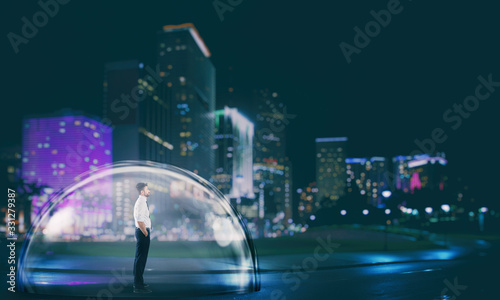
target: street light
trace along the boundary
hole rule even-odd
[[[433,212],[433,208],[431,207],[426,207],[425,210],[426,213],[431,214]]]
[[[364,209],[363,212],[364,215],[368,215],[369,213],[370,212],[366,209]]]
[[[392,212],[391,211],[390,209],[386,209],[385,212],[386,215],[388,215]]]
[[[385,198],[389,198],[392,194],[393,193],[389,190],[386,190],[382,192],[382,196]]]
[[[441,209],[445,212],[446,212],[446,213],[450,211],[450,205],[446,204],[442,204],[444,205],[441,205]]]
[[[342,216],[346,215],[346,210],[341,210],[340,214],[341,212],[341,215],[344,215]]]

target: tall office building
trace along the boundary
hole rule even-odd
[[[347,180],[346,165],[346,155],[347,137],[328,137],[326,138],[316,138],[316,180],[319,192],[318,193],[319,201],[325,196],[331,200],[336,201],[344,195]]]
[[[346,182],[347,192],[349,193],[355,191],[359,191],[362,195],[366,195],[366,182],[369,176],[368,177],[367,163],[366,165],[367,159],[365,158],[346,158],[345,163],[346,161],[346,171],[347,175]]]
[[[318,208],[320,203],[319,204],[318,194],[319,190],[317,186],[316,182],[310,182],[308,186],[304,188],[300,188],[296,190],[297,194],[297,215],[293,221],[297,224],[304,224],[310,221],[310,220],[314,220],[314,217],[311,218]]]
[[[249,198],[255,198],[253,187],[253,150],[254,124],[251,122],[236,109],[225,106],[224,109],[215,111],[215,119],[216,169],[211,181],[229,198],[233,198],[237,199],[242,197]]]
[[[210,60],[211,54],[195,27],[191,24],[163,26],[163,30],[158,32],[157,61],[160,74],[165,74],[165,82],[158,86],[158,97],[166,102],[170,110],[167,119],[168,140],[172,147],[170,163],[198,174],[209,181],[215,169],[214,129],[215,125],[215,68]]]
[[[105,66],[104,87],[104,117],[113,127],[114,161],[129,160],[147,160],[175,165],[193,172],[209,180],[215,169],[214,135],[215,81],[215,69],[209,59],[210,53],[192,23],[176,26],[166,26],[158,33],[157,62],[155,66],[146,65],[138,60],[123,61],[109,63]],[[114,213],[122,215],[122,219],[113,221],[114,232],[121,230],[126,234],[134,234],[125,230],[133,227],[133,216],[131,212],[135,198],[135,183],[131,178],[113,178]],[[169,189],[161,186],[149,186],[156,194],[151,206],[159,211],[172,210],[162,201],[171,195]]]
[[[368,165],[369,177],[366,184],[368,200],[368,203],[374,206],[384,206],[383,201],[384,199],[382,195],[383,191],[390,189],[387,178],[387,163],[385,157],[372,157],[367,163]]]
[[[75,111],[67,110],[50,115],[29,116],[24,118],[23,123],[22,168],[22,177],[25,181],[47,186],[55,190],[63,189],[75,182],[79,175],[90,170],[95,170],[97,166],[112,163],[112,135],[110,127],[101,123],[99,119]],[[93,196],[75,194],[67,198],[67,202],[58,204],[60,208],[68,206],[76,209],[75,215],[79,215],[83,222],[83,227],[97,228],[107,222],[111,222],[112,200],[109,196],[111,192],[111,181],[104,179],[95,187]],[[40,209],[48,199],[46,194],[39,197],[34,197],[32,205],[32,219],[38,214]],[[89,201],[96,203],[91,211],[87,210]]]
[[[104,91],[104,119],[113,126],[113,161],[136,160],[145,160],[166,163],[170,162],[173,146],[169,141],[169,115],[171,111],[166,99],[159,97],[160,86],[167,84],[164,80],[166,76],[164,72],[157,73],[155,67],[147,66],[137,60],[129,60],[106,63],[105,67],[103,87]],[[112,228],[115,233],[133,235],[133,208],[136,197],[134,179],[126,176],[113,176],[113,215],[120,217],[113,219]],[[161,200],[169,196],[156,188],[151,186],[158,193],[154,201],[159,210],[167,209]]]
[[[143,63],[137,60],[106,63],[103,86],[104,90],[104,117],[113,127],[113,145],[119,146],[113,148],[113,161],[132,160],[149,160],[164,163],[169,162],[173,146],[168,141],[168,131],[170,110],[167,100],[158,96],[159,86],[167,83],[164,82],[165,73],[158,73],[149,66],[145,67]]]
[[[390,189],[387,178],[387,165],[385,157],[373,157],[369,159],[365,158],[346,158],[347,180],[347,192],[359,191],[361,195],[365,195],[367,198],[367,204],[370,204],[374,206],[379,206],[383,205],[383,201],[382,192],[386,190]],[[358,187],[355,190],[354,187]]]
[[[286,165],[292,166],[286,155],[286,128],[290,121],[286,111],[286,106],[277,93],[264,89],[254,91],[254,99],[252,113],[255,117],[255,140],[254,147],[255,151],[254,166],[254,175],[256,192],[264,202],[265,214],[266,219],[276,220],[276,216],[280,215],[280,223],[284,223],[284,216],[291,216],[293,208],[291,197],[286,185],[290,177],[286,178]]]

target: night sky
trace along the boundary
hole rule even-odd
[[[296,115],[288,127],[287,152],[294,165],[294,188],[302,187],[314,180],[315,137],[345,136],[349,138],[349,157],[358,157],[407,155],[417,148],[413,140],[429,138],[434,128],[443,128],[448,140],[438,145],[438,150],[446,153],[452,177],[461,177],[474,197],[485,204],[497,200],[498,150],[498,117],[500,97],[500,86],[455,130],[443,118],[444,112],[474,93],[479,75],[500,82],[500,52],[498,7],[489,1],[437,3],[433,1],[400,1],[400,9],[360,53],[351,55],[352,62],[348,64],[339,46],[342,41],[354,45],[355,25],[364,30],[366,23],[375,19],[369,11],[385,9],[390,1],[268,1],[244,0],[220,20],[211,1],[104,1],[72,1],[59,7],[59,11],[28,43],[19,45],[19,53],[15,54],[7,36],[9,32],[21,34],[22,16],[31,17],[42,8],[34,1],[7,0],[1,12],[3,39],[1,44],[2,70],[2,145],[21,144],[21,121],[23,114],[48,113],[67,107],[98,115],[102,114],[102,87],[104,62],[137,58],[147,63],[155,63],[156,31],[168,24],[194,23],[212,54],[211,59],[217,69],[218,91],[224,91],[229,66],[233,67],[234,89],[268,88],[279,93],[286,105],[288,113]]]

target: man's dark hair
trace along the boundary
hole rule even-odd
[[[144,188],[145,187],[147,186],[147,183],[140,182],[140,184],[139,182],[136,186],[137,191],[138,189],[139,195],[141,192]]]

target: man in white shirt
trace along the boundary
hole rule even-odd
[[[135,236],[137,241],[136,246],[136,250],[133,273],[134,275],[134,293],[151,293],[151,290],[147,289],[148,285],[144,283],[143,276],[148,255],[150,243],[150,239],[151,223],[147,199],[150,195],[150,191],[146,183],[141,182],[136,185],[139,195],[134,207],[135,231]]]

